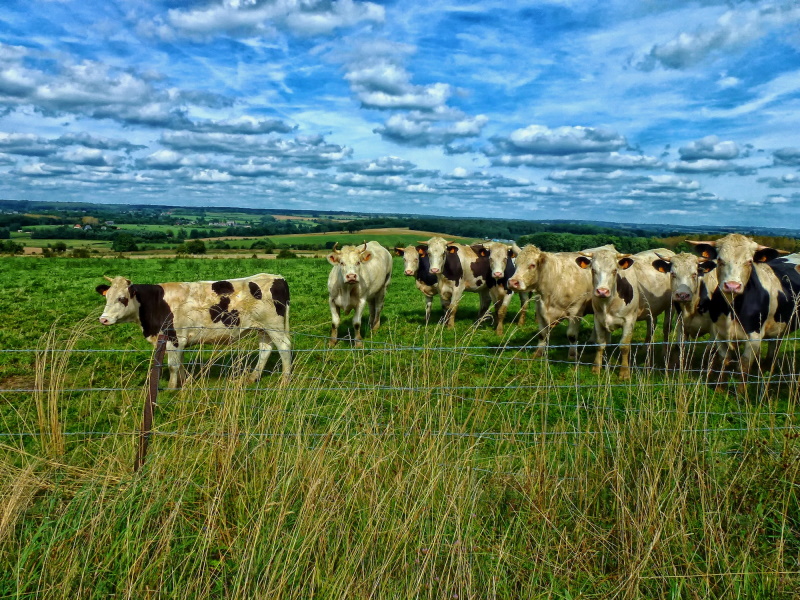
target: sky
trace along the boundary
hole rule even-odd
[[[348,211],[545,220],[558,219],[652,223],[800,228],[800,2],[640,0],[472,1],[413,0],[374,2],[355,0],[3,0],[0,4],[0,199]]]

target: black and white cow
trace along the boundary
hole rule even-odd
[[[284,381],[288,381],[291,371],[291,342],[289,332],[289,311],[290,297],[287,282],[282,276],[262,273],[248,277],[229,280],[151,284],[134,284],[124,277],[106,278],[110,283],[97,286],[95,290],[106,298],[106,305],[99,319],[103,325],[132,322],[139,323],[145,338],[155,346],[160,333],[168,337],[166,351],[170,376],[168,387],[174,389],[182,386],[185,379],[183,352],[185,348],[205,343],[228,343],[238,339],[247,331],[256,331],[259,337],[259,359],[250,377],[252,382],[260,378],[274,345],[280,354]]]
[[[426,251],[423,246],[416,246],[410,245],[404,248],[399,246],[394,249],[397,256],[402,257],[404,262],[404,275],[415,278],[415,284],[417,288],[425,297],[425,322],[428,323],[430,318],[432,301],[434,296],[439,295],[439,285],[437,276],[429,272],[430,262]]]

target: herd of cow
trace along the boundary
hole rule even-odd
[[[562,320],[568,321],[569,357],[577,358],[579,322],[585,314],[594,314],[594,372],[600,374],[609,333],[622,328],[620,378],[630,378],[630,349],[635,322],[647,321],[646,344],[651,341],[657,317],[663,313],[664,339],[677,319],[677,348],[687,340],[710,334],[722,366],[720,380],[735,359],[743,376],[749,373],[764,340],[768,341],[767,361],[773,361],[779,339],[799,327],[800,255],[762,246],[746,236],[733,233],[715,241],[691,242],[697,254],[675,253],[665,248],[623,255],[610,245],[576,252],[544,252],[532,245],[522,248],[494,241],[465,245],[434,237],[415,246],[394,249],[403,258],[405,275],[414,277],[416,285],[425,298],[425,319],[429,322],[433,297],[439,294],[446,325],[452,327],[463,292],[479,293],[481,320],[493,306],[497,333],[502,336],[505,317],[512,297],[519,294],[521,305],[518,324],[523,326],[530,297],[534,297],[539,335],[536,356],[544,354],[551,329]],[[289,287],[283,276],[260,274],[251,277],[210,282],[135,284],[120,276],[95,289],[107,299],[100,323],[139,322],[145,337],[155,345],[160,338],[166,341],[171,388],[180,387],[184,379],[182,355],[184,348],[203,343],[230,342],[249,329],[259,332],[259,357],[251,378],[259,379],[274,345],[280,353],[284,380],[289,378],[291,367],[291,344],[289,332]],[[332,322],[330,344],[336,344],[341,317],[354,310],[355,346],[362,345],[361,322],[364,309],[369,306],[370,330],[376,331],[392,274],[392,255],[376,241],[334,249],[327,258],[332,267],[327,281]]]

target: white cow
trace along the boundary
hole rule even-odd
[[[383,308],[387,288],[391,281],[392,267],[392,259],[390,254],[382,245],[375,241],[369,241],[360,246],[344,246],[338,252],[335,247],[327,258],[333,267],[328,278],[329,302],[332,318],[330,345],[336,345],[341,317],[354,310],[353,322],[356,339],[356,347],[362,346],[361,319],[365,306],[369,304],[371,331],[377,330],[380,324],[380,315]]]

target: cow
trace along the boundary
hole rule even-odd
[[[599,375],[602,369],[604,353],[609,334],[618,328],[622,328],[620,372],[620,379],[630,379],[629,355],[635,322],[641,320],[647,321],[647,333],[645,343],[649,344],[652,339],[654,324],[659,314],[666,312],[664,328],[666,338],[669,328],[669,312],[671,308],[671,293],[669,276],[652,268],[652,262],[660,256],[671,256],[675,254],[669,250],[647,251],[632,255],[618,253],[613,246],[592,252],[581,252],[575,260],[579,267],[586,269],[591,268],[592,280],[592,306],[597,347],[592,372]]]
[[[797,298],[800,293],[800,274],[797,269],[800,264],[800,255],[785,256],[788,252],[761,245],[745,235],[731,233],[715,241],[688,241],[702,258],[716,261],[719,286],[712,295],[709,312],[714,325],[718,349],[723,360],[718,385],[722,384],[725,374],[738,350],[741,342],[744,347],[739,356],[739,366],[742,379],[740,387],[742,391],[755,359],[760,356],[762,339],[771,338],[768,353],[768,363],[773,360],[778,347],[777,338],[798,327]]]
[[[338,340],[338,330],[341,318],[354,309],[353,323],[355,334],[355,347],[363,346],[361,331],[361,318],[365,307],[369,303],[370,323],[371,331],[376,331],[380,325],[380,315],[383,308],[387,289],[391,281],[392,267],[392,256],[382,245],[375,241],[369,241],[360,246],[345,245],[338,251],[335,246],[327,258],[332,267],[328,279],[329,301],[332,319],[330,346],[335,346]]]
[[[717,288],[716,264],[712,261],[703,259],[693,254],[682,253],[671,257],[659,254],[658,258],[651,264],[658,272],[670,274],[673,310],[677,317],[676,345],[672,350],[673,355],[668,363],[674,362],[674,354],[678,353],[679,365],[683,364],[682,357],[688,354],[685,347],[685,339],[695,339],[713,332],[713,325],[710,313],[711,296]]]
[[[430,318],[432,301],[434,296],[439,295],[439,285],[437,275],[429,273],[429,259],[425,250],[422,246],[416,246],[410,245],[404,248],[399,246],[394,249],[397,256],[402,257],[404,262],[404,272],[406,276],[414,276],[417,289],[425,296],[425,322],[428,323]]]
[[[444,320],[448,328],[453,328],[457,309],[465,291],[477,293],[480,299],[479,320],[483,320],[492,303],[499,307],[506,293],[497,285],[497,281],[491,274],[488,256],[479,256],[480,245],[470,246],[448,241],[436,235],[428,240],[420,243],[430,261],[430,273],[437,275],[445,313]],[[502,323],[498,323],[497,333],[502,334]]]
[[[166,350],[169,373],[169,389],[176,389],[182,386],[186,377],[183,361],[184,348],[206,343],[228,343],[236,340],[249,331],[256,331],[259,337],[259,358],[249,380],[255,381],[260,378],[274,345],[279,350],[282,366],[282,382],[288,382],[291,371],[291,342],[289,332],[289,312],[290,298],[288,284],[282,276],[262,273],[250,277],[212,281],[151,284],[134,284],[124,277],[106,278],[111,283],[97,286],[95,290],[106,298],[106,305],[99,319],[102,325],[131,322],[139,323],[145,338],[155,346],[161,333],[167,338]]]
[[[520,298],[520,308],[517,323],[520,327],[525,324],[528,305],[530,298],[530,293],[526,291],[516,291],[509,286],[508,282],[515,272],[514,260],[519,250],[516,244],[510,245],[500,242],[489,241],[471,245],[478,255],[489,259],[489,276],[494,279],[498,288],[495,292],[496,297],[495,308],[497,315],[497,335],[503,335],[503,324],[512,296],[516,293]]]

